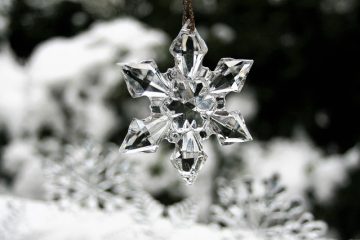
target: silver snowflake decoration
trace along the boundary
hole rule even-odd
[[[87,144],[84,146],[67,146],[63,155],[58,161],[50,161],[45,163],[45,173],[47,180],[45,187],[47,198],[52,201],[58,202],[63,208],[77,208],[81,207],[94,209],[111,210],[118,209],[126,206],[128,199],[131,199],[138,186],[135,181],[130,177],[133,172],[133,168],[129,161],[123,159],[119,159],[115,146],[109,145],[103,145]]]
[[[231,92],[240,92],[253,63],[252,60],[222,58],[213,72],[201,65],[208,48],[196,29],[192,32],[188,27],[189,21],[183,27],[179,34],[170,47],[170,51],[175,59],[175,67],[162,74],[153,60],[138,63],[120,64],[123,72],[128,89],[132,97],[136,98],[146,96],[151,100],[151,116],[143,120],[134,119],[129,128],[128,133],[120,149],[121,152],[155,152],[163,138],[176,145],[175,150],[171,157],[172,163],[189,185],[194,182],[207,157],[203,150],[202,141],[208,139],[210,135],[215,134],[222,145],[227,145],[240,142],[251,141],[252,137],[247,129],[243,118],[239,111],[229,112],[225,109],[225,96]]]
[[[264,181],[262,185],[249,180],[242,184],[230,183],[224,181],[219,188],[219,204],[213,207],[212,221],[220,225],[232,230],[236,238],[243,233],[251,229],[259,237],[264,239],[277,240],[281,239],[286,240],[309,240],[322,239],[326,233],[327,227],[325,223],[321,221],[315,221],[311,213],[306,212],[301,201],[288,198],[285,193],[286,189],[279,184],[278,175]]]
[[[134,220],[138,223],[137,232],[140,235],[135,239],[155,239],[164,240],[170,238],[163,231],[159,231],[159,226],[161,230],[168,228],[167,227],[170,223],[175,230],[183,229],[187,231],[196,224],[199,214],[199,206],[196,199],[187,199],[169,206],[166,206],[159,202],[146,192],[139,191],[134,199],[135,210],[133,214]]]
[[[163,205],[152,197],[149,193],[139,191],[134,199],[136,210],[134,216],[137,222],[144,224],[147,226],[163,217],[169,218],[170,222],[178,227],[183,227],[187,228],[196,222],[198,217],[199,211],[199,207],[196,199],[186,199],[182,201],[169,206]]]

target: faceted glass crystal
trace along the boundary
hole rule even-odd
[[[151,118],[143,120],[134,119],[130,125],[127,135],[120,149],[121,152],[155,152],[158,148],[159,143],[164,137],[170,125],[167,117],[165,116],[159,118]]]
[[[210,135],[215,134],[222,145],[227,145],[238,142],[244,142],[252,139],[242,117],[239,112],[227,112],[225,106],[225,97],[228,93],[241,91],[248,73],[253,63],[253,60],[239,60],[228,58],[221,59],[214,72],[202,66],[203,59],[208,50],[206,44],[197,31],[191,32],[187,23],[183,27],[179,34],[170,47],[170,51],[175,59],[175,66],[162,75],[154,61],[146,61],[136,64],[120,64],[129,90],[133,97],[147,96],[150,100],[152,116],[144,120],[134,120],[131,124],[127,135],[121,147],[121,152],[155,152],[158,148],[159,143],[164,139],[175,144],[175,150],[171,157],[172,163],[186,182],[190,184],[194,182],[207,157],[203,150],[202,144]]]
[[[302,200],[298,199],[291,199],[285,187],[281,184],[278,176],[274,175],[269,178],[259,180],[247,179],[243,181],[219,181],[219,185],[217,195],[219,202],[211,207],[211,222],[228,229],[235,237],[230,239],[256,239],[279,240],[324,240],[327,233],[327,226],[324,222],[315,220],[313,215],[306,211],[306,207]],[[243,234],[250,229],[255,233],[251,237]]]
[[[208,49],[204,41],[196,30],[192,33],[188,27],[188,24],[185,24],[177,37],[173,42],[170,48],[170,52],[175,58],[176,64],[181,73],[187,77],[194,78],[202,65],[202,61],[204,57],[208,50]]]
[[[192,184],[195,180],[200,170],[207,158],[206,154],[202,150],[202,146],[200,141],[200,137],[195,131],[190,131],[183,135],[182,139],[176,146],[175,152],[172,154],[171,159],[172,163],[179,172],[184,179],[188,184]]]
[[[138,64],[122,64],[122,70],[124,74],[128,89],[132,97],[140,97],[144,96],[153,97],[165,97],[169,91],[169,87],[161,74],[158,69],[157,65],[152,61],[144,61]]]
[[[245,122],[242,116],[239,112],[235,112],[229,113],[225,111],[215,111],[211,117],[211,125],[213,130],[217,136],[219,142],[223,145],[229,145],[233,143],[251,141],[252,138],[246,127]]]
[[[236,92],[241,91],[242,87],[244,86],[245,80],[248,74],[253,63],[253,60],[238,60],[230,58],[222,58],[218,64],[214,72],[215,76],[211,80],[210,86],[212,94],[226,94],[232,92]]]

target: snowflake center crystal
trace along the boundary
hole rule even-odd
[[[188,129],[190,127],[193,129],[201,130],[204,126],[206,122],[206,112],[213,111],[216,106],[216,102],[215,98],[209,95],[207,90],[202,83],[193,83],[189,81],[180,84],[175,82],[176,87],[173,96],[168,99],[165,105],[166,112],[170,112],[170,114],[173,119],[173,125],[175,129],[180,130]]]
[[[174,112],[173,119],[174,117],[174,125],[176,129],[186,128],[186,125],[190,125],[195,127],[195,128],[199,127],[199,128],[203,127],[204,120],[202,118],[200,113],[195,110],[195,105],[189,102],[183,103],[180,101],[175,100],[170,102],[170,104],[166,106],[170,111]]]

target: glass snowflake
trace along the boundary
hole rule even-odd
[[[294,199],[290,199],[285,195],[286,189],[279,184],[279,179],[276,175],[268,179],[261,184],[251,181],[244,181],[242,184],[223,182],[220,187],[218,193],[219,203],[212,208],[212,221],[233,231],[236,239],[241,238],[240,235],[248,230],[252,230],[256,236],[262,239],[287,240],[308,240],[323,239],[327,231],[327,227],[325,223],[321,221],[315,221],[311,213],[306,212],[301,201]]]
[[[130,161],[120,160],[114,145],[107,145],[85,144],[85,146],[77,146],[67,145],[65,152],[58,161],[50,161],[45,163],[45,174],[48,180],[45,186],[47,198],[52,201],[58,202],[63,208],[78,208],[80,207],[94,209],[110,210],[119,209],[127,205],[127,200],[131,199],[138,186],[135,181],[130,177],[134,171]]]
[[[142,192],[140,191],[134,199],[134,204],[136,210],[134,216],[137,222],[144,224],[148,226],[155,221],[157,221],[161,218],[167,218],[170,222],[178,227],[183,227],[187,228],[196,223],[198,217],[199,211],[199,207],[197,201],[194,199],[189,198],[175,204],[167,206],[163,205],[146,192]]]
[[[177,234],[176,231],[180,230],[189,231],[193,231],[193,227],[198,224],[197,222],[199,214],[199,206],[196,199],[186,199],[172,205],[165,206],[152,197],[149,193],[139,191],[134,199],[134,211],[132,215],[135,221],[139,225],[135,228],[138,235],[136,239],[172,239]],[[175,238],[179,240],[183,238]]]
[[[225,107],[225,96],[231,92],[240,92],[253,63],[252,60],[222,58],[213,72],[201,65],[208,48],[196,29],[192,33],[189,29],[187,21],[169,49],[175,60],[175,67],[170,69],[164,74],[160,72],[155,62],[151,60],[138,63],[120,64],[123,72],[128,89],[132,97],[136,98],[146,96],[151,100],[151,116],[143,120],[134,119],[130,125],[129,130],[119,150],[124,153],[139,152],[155,152],[164,138],[175,145],[175,150],[171,157],[171,161],[186,182],[191,185],[196,178],[207,157],[203,150],[202,142],[214,133],[222,146],[240,142],[251,141],[252,137],[246,127],[243,117],[238,111],[228,112]]]

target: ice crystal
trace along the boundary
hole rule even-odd
[[[213,207],[212,220],[218,224],[226,227],[232,230],[235,235],[250,229],[254,231],[259,237],[267,239],[295,239],[308,240],[319,239],[325,235],[327,226],[321,221],[315,221],[313,215],[305,211],[301,201],[289,199],[285,196],[285,188],[279,184],[278,177],[274,176],[264,181],[262,185],[250,181],[246,181],[242,184],[238,185],[234,183],[223,183],[219,191],[219,204]]]
[[[191,229],[197,224],[198,210],[198,206],[193,199],[188,199],[172,205],[168,206],[163,205],[156,200],[149,194],[145,192],[138,192],[134,200],[135,211],[133,215],[138,226],[137,229],[138,239],[173,239],[175,236],[175,231],[183,229],[192,231]],[[172,235],[168,236],[169,232]],[[180,237],[175,239],[181,239]]]
[[[197,220],[199,212],[199,207],[196,200],[192,199],[188,199],[181,202],[175,204],[167,208],[167,214],[171,222],[178,227],[190,228],[194,223],[195,224]]]
[[[198,206],[195,200],[190,198],[174,204],[169,206],[165,206],[155,200],[152,196],[145,192],[141,191],[136,194],[136,196],[134,199],[134,203],[136,211],[136,214],[134,214],[135,219],[140,223],[148,225],[155,221],[159,220],[160,218],[165,217],[173,224],[179,227],[188,227],[196,223],[198,215]]]
[[[48,162],[45,166],[45,171],[48,178],[48,183],[46,184],[47,194],[49,199],[59,202],[62,207],[82,207],[94,209],[100,209],[111,210],[123,207],[126,203],[127,199],[131,198],[137,186],[136,182],[129,177],[133,173],[133,168],[130,162],[119,158],[118,152],[115,147],[111,145],[102,146],[100,145],[88,144],[85,146],[67,146],[64,155],[60,161],[56,162]]]
[[[128,89],[132,97],[136,98],[146,96],[151,100],[151,116],[143,120],[134,119],[130,126],[127,134],[120,149],[121,152],[155,152],[164,138],[175,145],[175,150],[171,157],[171,161],[184,179],[189,184],[193,183],[206,160],[207,156],[203,150],[202,142],[214,134],[222,145],[226,145],[252,140],[251,136],[247,129],[242,116],[239,111],[229,112],[225,109],[225,96],[231,92],[240,92],[244,84],[253,62],[252,60],[224,58],[220,60],[215,70],[211,71],[207,68],[202,66],[203,59],[208,50],[207,46],[197,31],[191,32],[186,23],[170,47],[170,51],[175,59],[175,67],[170,69],[164,74],[160,72],[155,62],[151,60],[138,63],[120,64],[123,72]]]

